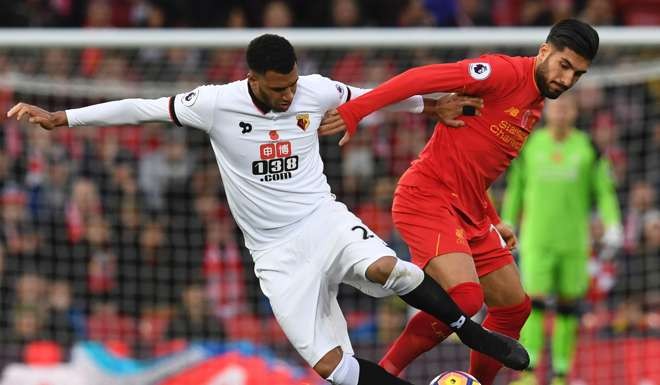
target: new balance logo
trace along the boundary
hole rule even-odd
[[[465,316],[461,316],[457,321],[453,322],[449,325],[452,329],[459,329],[465,324],[466,320],[467,320]]]
[[[515,107],[511,107],[504,111],[504,112],[508,113],[511,116],[515,118],[516,117],[517,117],[520,112],[521,111],[517,108]]]

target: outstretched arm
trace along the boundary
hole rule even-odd
[[[483,108],[483,98],[452,94],[444,95],[437,99],[424,97],[422,113],[432,119],[436,119],[447,126],[456,128],[464,126],[465,122],[458,118],[463,115],[480,115],[480,109]],[[331,110],[325,116],[319,128],[319,135],[324,136],[345,132],[346,128],[336,110]],[[410,98],[386,108],[386,110],[392,110],[394,106],[400,106],[407,102]],[[350,136],[347,132],[339,143],[341,146],[347,141]]]
[[[353,134],[358,122],[367,115],[383,107],[415,95],[422,95],[437,92],[459,92],[464,91],[468,74],[464,66],[460,63],[449,63],[445,64],[437,64],[413,68],[401,74],[396,76],[362,96],[338,107],[338,111],[346,125],[348,134]]]
[[[30,123],[37,124],[47,130],[51,130],[57,127],[68,125],[68,120],[64,111],[50,112],[39,107],[25,103],[18,103],[11,108],[7,113],[8,118],[16,117],[17,120],[21,120],[25,115]]]
[[[14,117],[18,120],[26,116],[29,122],[40,125],[44,129],[51,130],[57,127],[64,126],[107,125],[136,124],[146,122],[172,122],[168,108],[171,98],[160,98],[158,99],[127,99],[102,103],[81,108],[62,111],[50,112],[36,106],[25,103],[18,103],[8,111],[7,117]]]
[[[199,87],[186,93],[155,99],[126,99],[97,104],[77,109],[71,109],[64,111],[50,112],[36,106],[24,103],[17,103],[6,115],[11,118],[15,116],[19,120],[27,115],[29,122],[37,124],[48,130],[61,126],[112,125],[135,124],[150,122],[169,122],[179,126],[183,125],[209,131],[213,121],[214,115],[216,98],[222,86],[207,85]]]
[[[501,78],[510,77],[513,68],[509,65],[504,65],[502,69],[498,71],[499,77],[490,76],[491,66],[487,58],[480,58],[452,63],[436,64],[413,68],[389,80],[362,96],[338,107],[336,111],[330,111],[321,126],[321,130],[338,132],[347,131],[339,145],[344,144],[356,130],[358,122],[367,115],[383,107],[417,94],[422,95],[440,92],[454,92],[461,94],[481,96],[491,91],[502,83]],[[452,121],[458,114],[450,118],[446,118],[439,114],[440,121],[449,126],[456,126],[457,121]],[[484,103],[480,101],[476,108],[482,108]]]
[[[422,113],[424,109],[425,104],[422,96],[416,95],[412,95],[412,96],[402,100],[397,103],[389,105],[383,108],[386,111],[399,112]],[[347,95],[340,102],[342,103],[351,101],[371,91],[373,89],[356,87],[338,82],[335,81],[336,84],[341,84],[346,87]],[[336,104],[333,108],[338,106]]]
[[[328,114],[329,119],[323,124],[323,129],[333,129],[346,130],[346,134],[341,143],[346,141],[355,132],[358,122],[367,115],[376,110],[409,97],[416,94],[423,95],[439,92],[454,92],[458,94],[477,96],[485,98],[505,95],[512,91],[521,79],[522,74],[520,65],[509,57],[502,55],[485,55],[474,59],[468,59],[453,63],[435,64],[413,68],[391,79],[362,96],[338,107],[337,110]]]

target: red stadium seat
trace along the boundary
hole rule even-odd
[[[154,312],[143,316],[140,320],[140,339],[145,342],[150,343],[154,343],[162,339],[167,329],[170,318],[170,314],[167,312]]]
[[[127,343],[123,341],[117,340],[110,340],[102,342],[104,345],[110,352],[119,357],[125,358],[131,356],[131,349]]]
[[[187,341],[183,339],[176,339],[172,340],[164,341],[157,342],[154,346],[153,353],[155,357],[159,357],[182,351],[186,349],[188,345]]]
[[[55,365],[62,362],[63,353],[61,347],[56,342],[47,340],[37,341],[28,343],[24,348],[23,353],[23,359],[26,364],[37,366],[44,366]]]
[[[258,317],[250,315],[241,315],[229,319],[225,322],[225,326],[228,338],[230,341],[245,340],[255,343],[260,343],[263,337],[262,332],[262,325]]]

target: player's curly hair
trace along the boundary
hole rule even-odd
[[[247,49],[246,56],[247,63],[250,70],[260,74],[265,74],[266,71],[274,71],[281,74],[287,74],[291,72],[297,60],[294,48],[288,40],[281,36],[273,34],[264,34],[250,41]]]
[[[590,61],[596,56],[599,45],[599,37],[595,29],[588,24],[576,19],[564,19],[553,26],[545,42],[550,43],[558,49],[562,50],[567,47],[581,56]]]

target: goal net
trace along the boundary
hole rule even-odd
[[[22,363],[37,371],[45,364],[73,362],[80,366],[81,346],[88,352],[110,352],[105,361],[181,357],[167,364],[180,370],[202,364],[188,356],[200,342],[216,342],[217,357],[234,350],[266,360],[283,359],[293,368],[304,367],[277,324],[252,272],[253,264],[227,206],[221,180],[205,132],[176,128],[169,124],[110,127],[63,128],[48,132],[3,116],[19,100],[54,111],[122,98],[171,96],[208,83],[219,84],[244,78],[247,72],[244,56],[245,43],[263,31],[30,31],[18,30],[0,35],[0,213],[0,370],[5,370],[3,385],[13,383],[8,369]],[[577,355],[570,379],[582,384],[660,384],[660,214],[656,198],[660,184],[660,35],[657,30],[604,28],[600,55],[577,88],[578,128],[589,133],[598,149],[611,160],[625,227],[625,245],[612,261],[592,260],[592,285],[583,307]],[[547,33],[546,29],[368,30],[279,30],[296,45],[300,74],[318,73],[349,84],[370,88],[409,67],[451,61],[490,52],[532,56]],[[433,122],[422,116],[378,111],[365,120],[349,147],[338,148],[338,137],[320,139],[326,174],[334,193],[405,259],[410,254],[391,223],[390,207],[396,180],[420,151],[433,130]],[[339,295],[356,352],[377,361],[405,324],[411,312],[399,299],[372,299],[344,286]],[[420,385],[444,370],[467,370],[468,350],[452,338],[416,360],[404,375]],[[178,382],[168,382],[154,373],[131,383],[185,383],[199,377],[181,375]],[[221,384],[247,384],[248,373],[230,370]],[[491,191],[498,207],[506,185],[501,179]],[[497,382],[504,385],[514,376],[503,370]],[[602,231],[594,215],[593,239]],[[296,378],[316,378],[296,368]],[[159,366],[154,372],[171,373]],[[542,360],[547,375],[548,359]],[[594,241],[594,256],[600,246]]]

